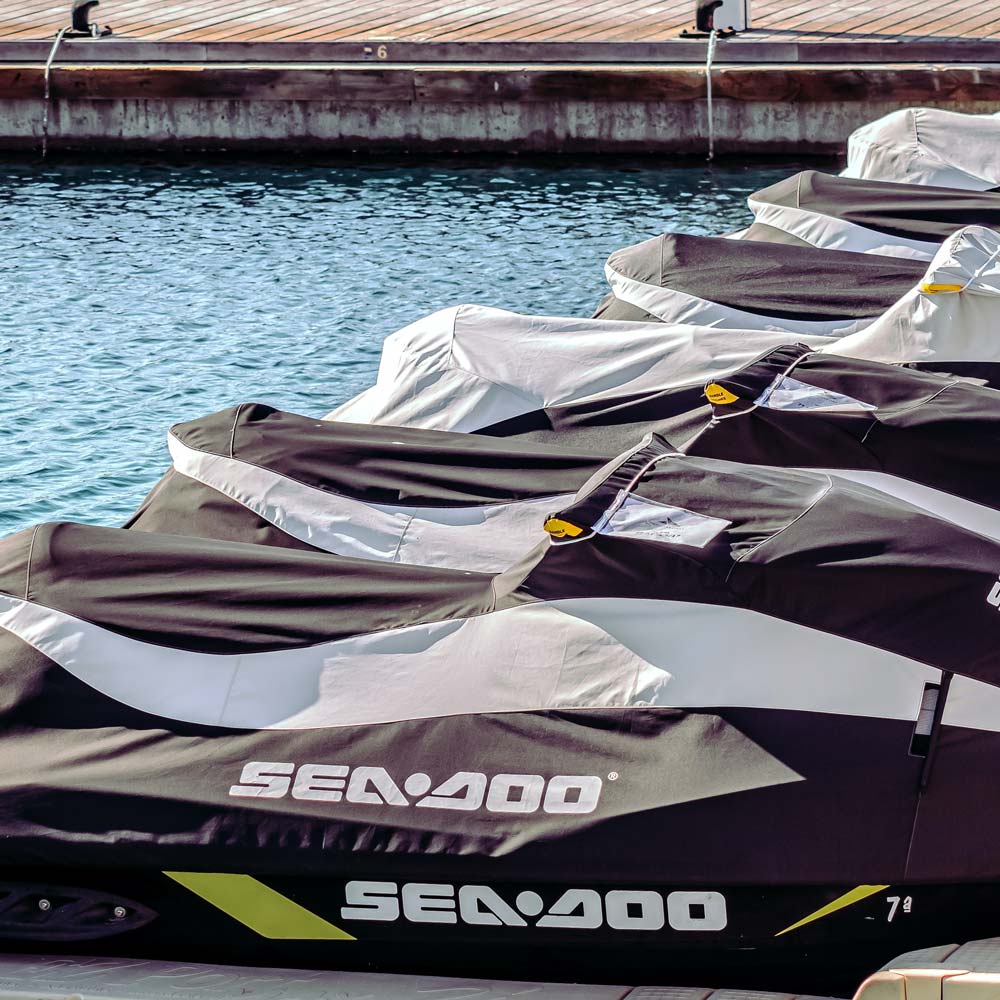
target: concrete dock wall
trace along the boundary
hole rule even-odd
[[[66,63],[53,68],[49,117],[49,150],[193,150],[276,151],[399,150],[436,152],[703,153],[708,133],[705,70],[701,65],[540,65],[218,64]],[[946,65],[751,65],[729,64],[713,68],[715,146],[720,154],[805,154],[841,152],[852,129],[901,106],[929,105],[970,112],[996,111],[1000,105],[1000,63]],[[32,150],[42,143],[43,69],[40,64],[0,64],[0,150]]]

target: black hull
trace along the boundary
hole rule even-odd
[[[434,875],[395,877],[383,869],[369,879],[244,876],[72,869],[1,869],[0,932],[5,950],[286,967],[353,969],[480,977],[738,987],[803,993],[850,994],[865,976],[903,952],[927,946],[1000,935],[999,884],[789,887],[617,885],[588,881],[526,885],[491,879],[457,881],[440,865]]]

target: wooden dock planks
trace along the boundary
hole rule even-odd
[[[228,42],[405,40],[434,42],[487,41],[534,42],[656,42],[674,39],[693,19],[694,0],[406,0],[165,0],[102,0],[91,19],[112,25],[117,36],[153,41]],[[833,4],[819,0],[753,0],[754,30],[747,38],[764,41],[863,41],[997,38],[1000,34],[1000,0],[852,0]],[[0,41],[25,41],[50,37],[68,21],[69,0],[22,0],[0,7]]]

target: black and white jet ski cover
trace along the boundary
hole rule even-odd
[[[926,260],[932,259],[942,241],[964,226],[979,226],[1000,231],[1000,192],[975,192],[961,189],[839,177],[810,170],[802,172],[751,195],[747,201],[756,221],[742,238]]]
[[[844,335],[870,324],[925,280],[926,263],[866,254],[680,234],[665,234],[611,254],[604,269],[612,294],[600,306],[596,318],[627,320],[643,315],[665,322],[725,328],[778,330],[832,336]]]
[[[936,108],[909,108],[896,111],[858,129],[849,136],[847,166],[841,175],[845,177],[937,186],[980,191],[1000,188],[1000,114],[984,115],[965,114]]]
[[[500,572],[544,539],[544,514],[568,500],[613,454],[576,451],[563,444],[541,445],[474,435],[408,428],[321,421],[257,404],[246,404],[172,427],[167,439],[173,465],[126,526],[135,530],[180,534],[325,551],[355,558]],[[641,440],[645,427],[631,439]]]
[[[547,523],[561,539],[501,575],[372,563],[312,552],[65,524],[47,524],[0,541],[0,663],[4,692],[0,748],[0,886],[64,885],[53,909],[95,888],[122,890],[131,902],[51,919],[29,905],[0,925],[6,938],[46,939],[46,946],[99,949],[190,956],[195,921],[217,956],[343,964],[354,945],[392,951],[396,944],[490,947],[623,945],[660,964],[699,960],[715,969],[765,954],[867,945],[889,953],[938,939],[948,925],[971,937],[993,919],[1000,852],[983,830],[996,800],[991,755],[1000,752],[1000,550],[995,543],[864,486],[817,474],[680,456],[656,438],[592,483]],[[911,920],[887,921],[892,896],[911,897]]]
[[[772,351],[745,368],[706,386],[706,395],[713,404],[714,418],[682,448],[686,454],[729,459],[757,464],[817,468],[878,488],[1000,542],[1000,481],[995,460],[1000,451],[1000,392],[954,378],[811,351],[808,347],[797,345]]]

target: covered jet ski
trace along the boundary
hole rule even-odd
[[[564,443],[547,445],[420,429],[319,421],[258,404],[246,404],[173,427],[167,438],[173,465],[126,526],[136,530],[182,534],[325,551],[356,558],[499,572],[543,540],[544,513],[569,500],[590,476],[614,455],[576,449]]]
[[[856,253],[681,234],[665,234],[611,254],[604,269],[612,291],[599,308],[594,318],[630,320],[646,317],[665,322],[740,329],[766,329],[833,336],[847,334],[868,325],[925,280],[926,264],[917,261]]]
[[[809,170],[795,175],[750,195],[747,201],[756,221],[741,237],[745,239],[930,260],[944,240],[964,226],[980,226],[1000,231],[1000,192],[977,192],[952,188],[840,177]]]
[[[590,484],[546,521],[553,540],[501,575],[363,562],[314,552],[65,524],[44,525],[0,541],[0,639],[4,724],[0,732],[0,903],[0,935],[18,947],[285,964],[400,966],[413,952],[486,965],[533,952],[571,976],[593,955],[628,954],[634,965],[738,978],[756,961],[863,961],[943,939],[994,934],[1000,851],[982,831],[995,799],[990,755],[1000,749],[998,545],[877,491],[825,475],[678,455],[656,438]]]
[[[705,388],[715,414],[702,430],[682,447],[686,454],[738,460],[757,464],[817,468],[878,488],[1000,542],[1000,481],[995,458],[1000,452],[1000,392],[963,380],[814,351],[802,345],[779,348]]]
[[[438,311],[385,338],[376,384],[328,414],[324,419],[509,436],[552,427],[549,415],[555,408],[575,407],[583,421],[586,412],[621,406],[626,400],[658,390],[676,397],[674,414],[688,413],[702,401],[703,384],[715,376],[739,367],[770,348],[801,339],[787,333],[752,330],[738,332],[658,323],[643,324],[555,317],[526,316],[473,304]],[[830,343],[833,338],[819,336],[802,338],[811,345]],[[608,427],[613,420],[596,416],[592,422]],[[669,415],[661,403],[657,410],[660,420]]]
[[[1000,188],[1000,115],[973,115],[933,108],[909,108],[896,111],[858,129],[848,139],[848,165],[840,175],[845,177],[937,186],[980,191]]]
[[[781,346],[705,387],[705,399],[690,400],[694,413],[679,413],[668,392],[622,400],[618,406],[581,412],[571,404],[549,410],[550,427],[504,437],[320,421],[250,403],[174,427],[168,439],[173,465],[127,525],[133,529],[328,551],[359,558],[499,572],[539,543],[544,514],[571,496],[593,473],[651,433],[689,428],[689,437],[674,438],[684,453],[769,465],[819,468],[875,487],[1000,541],[1000,485],[994,459],[1000,451],[1000,393],[966,380],[816,352],[803,345]]]
[[[746,364],[772,348],[800,340],[821,351],[888,363],[906,363],[991,381],[999,375],[1000,337],[996,335],[1000,292],[1000,235],[971,227],[945,241],[925,275],[925,280],[868,326],[841,338],[758,330],[725,330],[685,325],[631,323],[524,316],[470,305],[442,310],[386,338],[376,385],[331,412],[326,418],[508,436],[549,431],[556,423],[607,428],[637,420],[633,404],[661,392],[654,411],[658,420],[693,412],[706,382]],[[685,421],[662,430],[676,440],[697,426]],[[632,443],[618,441],[606,449],[612,453]]]

